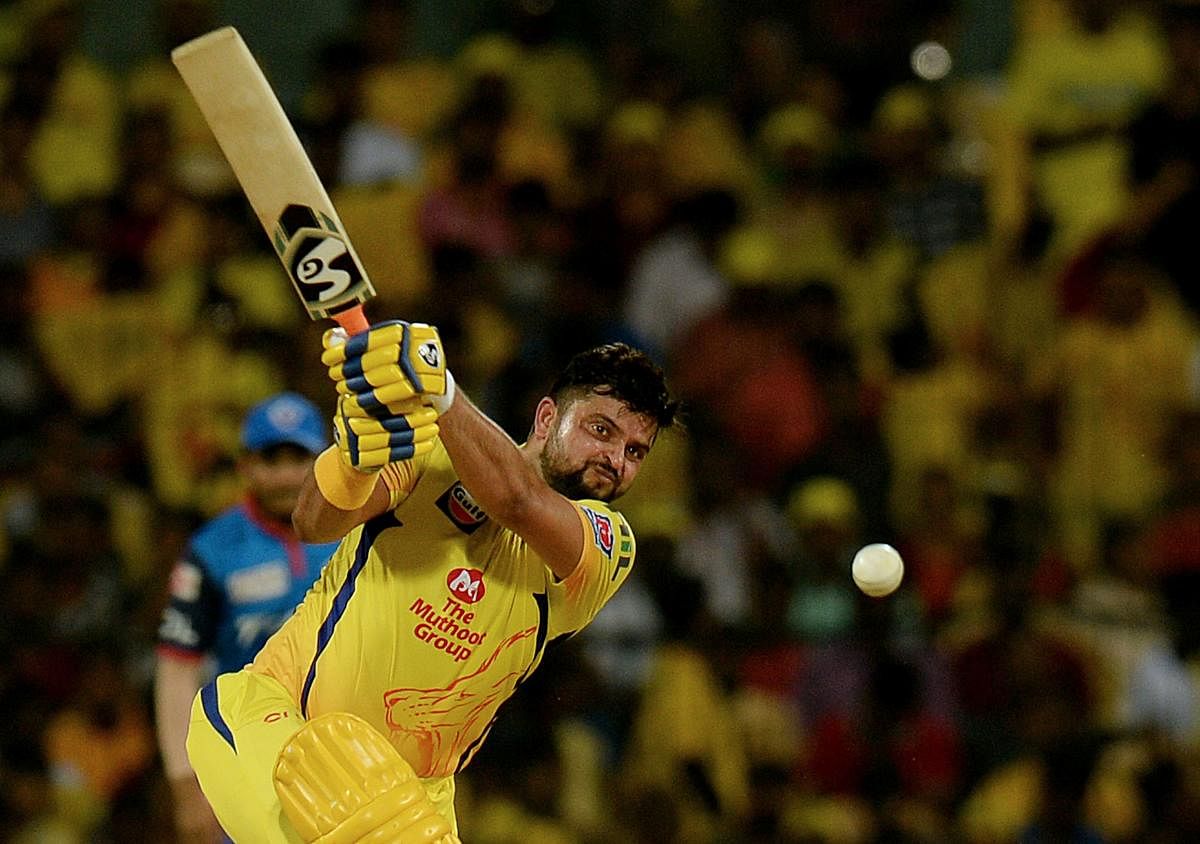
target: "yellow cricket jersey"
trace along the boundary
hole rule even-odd
[[[441,441],[430,455],[384,469],[394,508],[347,534],[294,615],[264,646],[249,669],[272,676],[294,695],[306,719],[332,711],[354,712],[387,736],[422,778],[448,776],[462,769],[477,751],[501,705],[540,663],[547,645],[584,627],[619,587],[630,571],[635,551],[633,535],[624,517],[599,501],[575,502],[585,546],[576,570],[561,582],[519,536],[489,519],[459,481]]]

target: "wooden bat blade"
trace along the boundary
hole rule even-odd
[[[352,246],[331,201],[295,131],[262,70],[235,28],[226,26],[174,48],[170,57],[197,103],[312,319],[329,317],[365,326],[360,305],[376,293]]]

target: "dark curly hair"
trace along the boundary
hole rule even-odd
[[[647,354],[624,343],[610,343],[576,354],[569,362],[550,388],[549,395],[556,403],[588,393],[610,396],[625,404],[636,413],[643,414],[655,420],[660,431],[674,424],[679,402],[671,398],[662,370]]]

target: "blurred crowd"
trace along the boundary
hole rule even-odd
[[[624,506],[639,540],[635,574],[588,630],[557,648],[503,713],[459,788],[459,819],[469,844],[655,842],[1176,842],[1200,840],[1200,300],[1194,259],[1200,213],[1200,1],[1077,0],[566,3],[544,0],[491,3],[494,19],[446,56],[415,51],[409,38],[419,0],[363,0],[317,52],[292,116],[380,294],[369,313],[437,323],[459,384],[519,441],[533,404],[570,353],[606,340],[634,341],[657,356],[686,405],[686,429],[661,438]],[[168,57],[171,47],[224,22],[215,1],[163,0],[139,61],[116,70],[88,54],[79,35],[83,2],[31,0],[0,5],[0,742],[0,841],[173,841],[169,802],[151,727],[153,646],[169,570],[190,531],[237,497],[238,426],[246,408],[277,389],[296,389],[331,413],[333,392],[319,361],[321,325],[310,323]],[[883,600],[863,597],[848,576],[852,553],[866,542],[891,542],[907,561],[902,588]]]

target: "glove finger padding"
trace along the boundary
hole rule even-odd
[[[363,333],[347,338],[333,330],[328,331],[323,338],[324,352],[321,360],[328,368],[330,377],[337,385],[339,392],[373,396],[381,403],[399,401],[416,394],[441,395],[446,391],[445,360],[441,342],[436,328],[427,324],[390,321],[375,325]],[[388,391],[380,397],[378,388],[384,388]]]
[[[357,405],[369,415],[378,416],[386,409],[390,413],[390,408],[400,404],[405,404],[415,399],[419,400],[422,394],[414,392],[410,383],[406,380],[399,380],[375,388],[369,387],[360,390],[352,389],[346,381],[338,382],[336,386],[339,394],[355,401]]]
[[[349,466],[366,471],[374,471],[392,462],[407,460],[427,453],[432,450],[438,431],[436,410],[426,405],[413,402],[409,404],[411,411],[382,418],[359,414],[352,395],[339,398],[339,410],[334,419],[334,437],[343,459]]]
[[[354,418],[384,420],[401,416],[408,418],[414,427],[425,424],[427,420],[436,420],[438,413],[426,399],[412,395],[399,400],[389,398],[390,388],[385,388],[383,394],[387,401],[379,401],[376,391],[369,395],[363,394],[343,394],[338,397],[339,413],[347,418]]]

